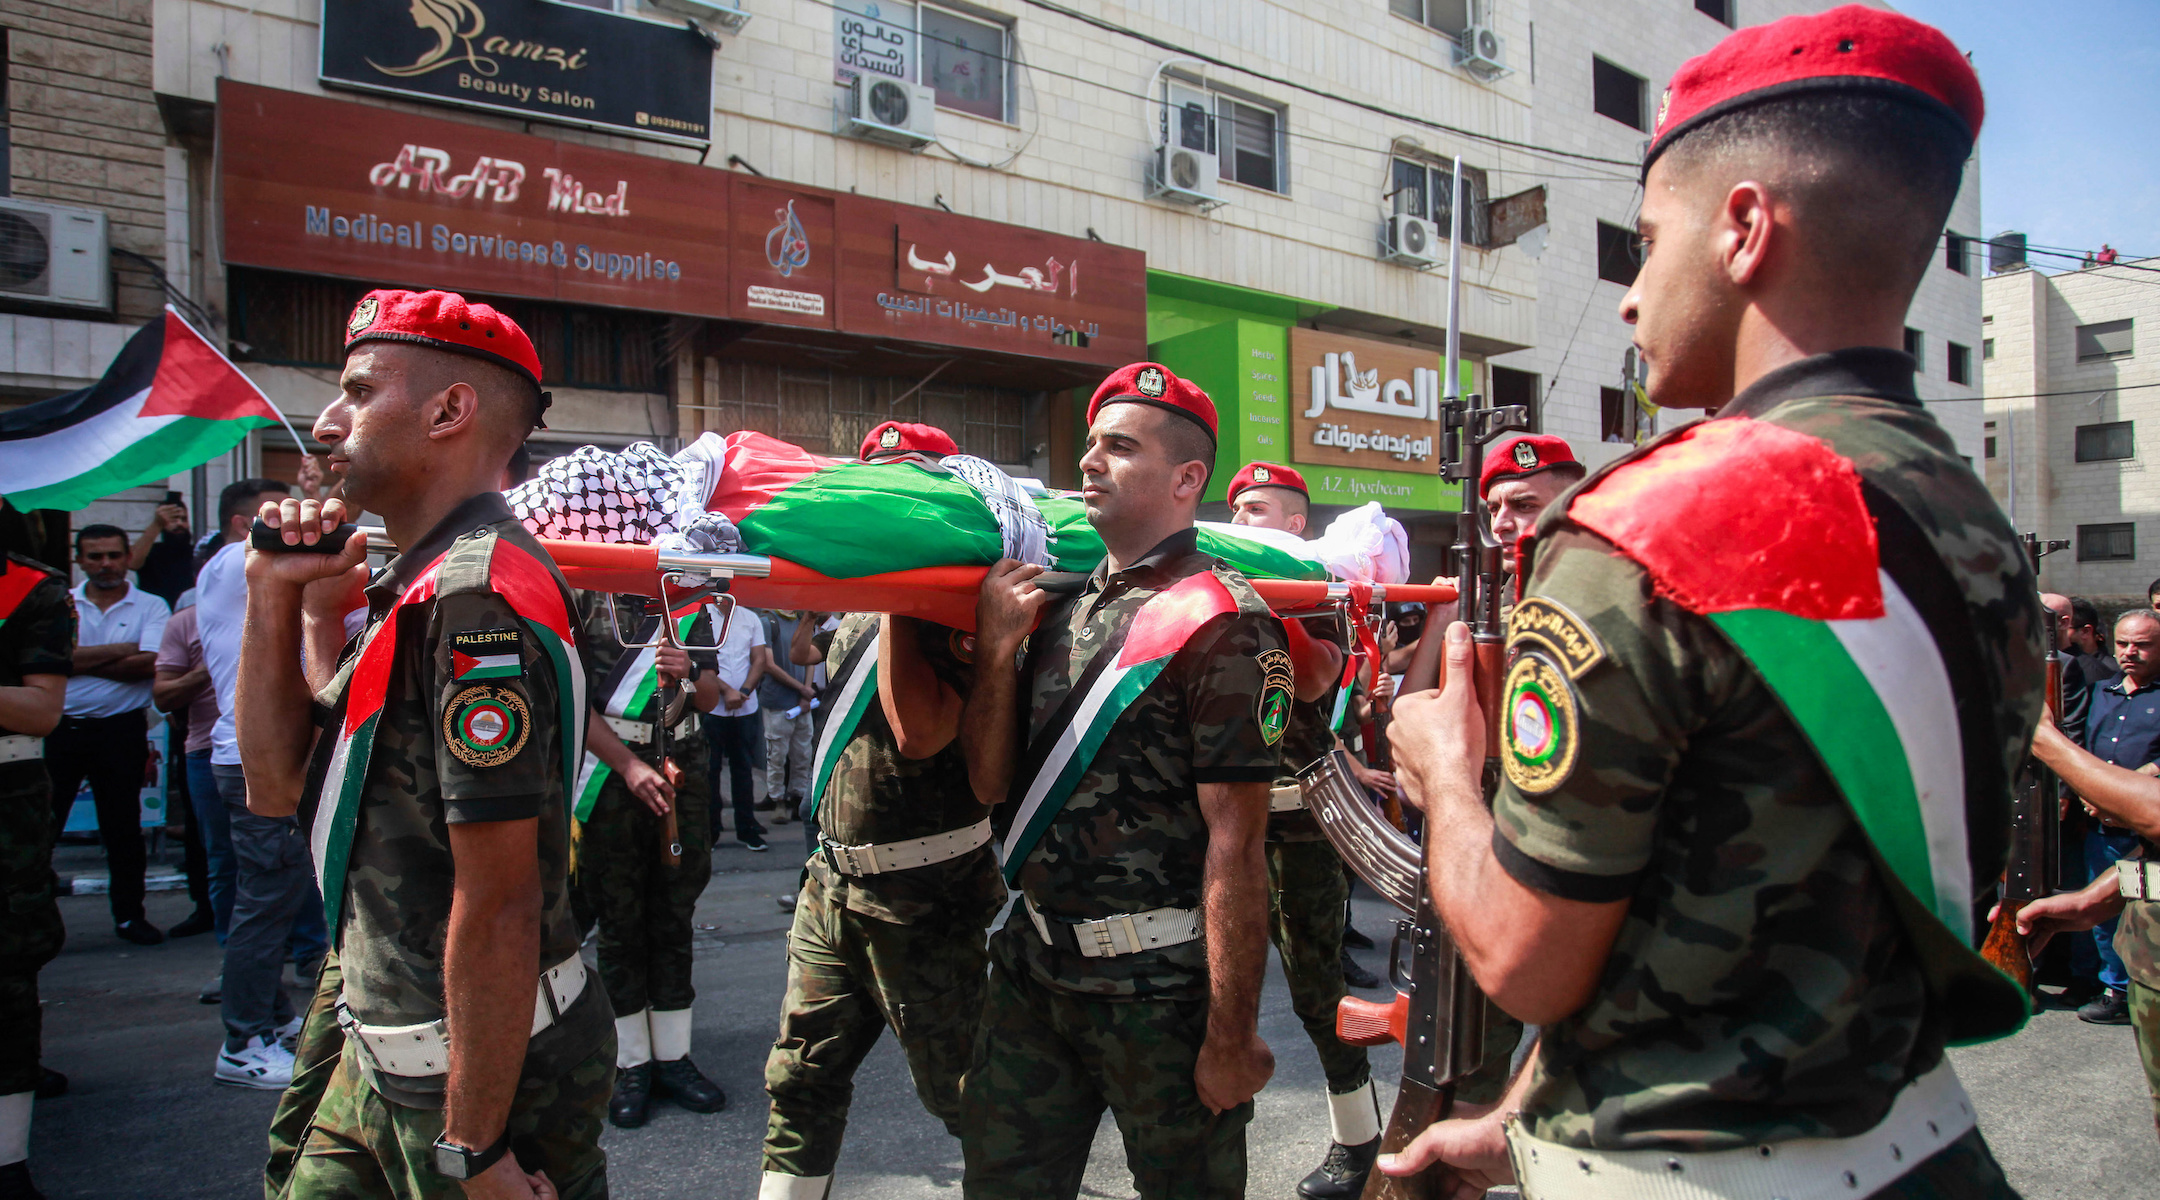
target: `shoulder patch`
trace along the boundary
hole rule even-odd
[[[455,631],[450,635],[453,683],[504,678],[521,678],[523,674],[523,633],[518,628],[504,627]]]
[[[1541,650],[1533,650],[1517,657],[1504,680],[1502,709],[1503,737],[1502,765],[1508,780],[1527,795],[1550,793],[1569,777],[1579,751],[1578,707],[1572,683]]]
[[[1264,676],[1257,703],[1257,719],[1266,743],[1273,746],[1280,741],[1289,723],[1294,693],[1294,668],[1289,654],[1281,648],[1270,648],[1259,655],[1258,662]]]
[[[472,684],[453,694],[443,707],[442,739],[454,757],[471,768],[490,768],[509,762],[522,751],[530,737],[531,715],[523,698],[512,690],[487,684]]]
[[[1606,651],[1592,630],[1564,605],[1541,595],[1522,599],[1512,610],[1508,621],[1507,640],[1511,651],[1527,646],[1536,646],[1549,652],[1554,662],[1563,668],[1570,679],[1577,679],[1606,657]]]

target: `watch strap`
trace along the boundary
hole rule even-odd
[[[463,1174],[440,1170],[440,1152],[438,1156],[438,1172],[460,1181],[473,1179],[484,1173],[509,1151],[509,1135],[507,1126],[494,1142],[483,1150],[474,1151],[446,1140],[448,1135],[438,1138],[434,1144],[434,1149],[454,1156],[462,1161]]]

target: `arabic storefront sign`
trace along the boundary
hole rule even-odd
[[[834,292],[840,251],[836,241],[836,195],[769,185],[738,175],[731,177],[730,205],[738,216],[732,243],[732,315],[739,320],[835,329],[838,313]]]
[[[1289,334],[1290,447],[1292,462],[1337,467],[1357,467],[1421,474],[1438,474],[1437,421],[1441,384],[1440,364],[1434,351],[1296,327]]]
[[[835,83],[851,84],[862,72],[912,83],[916,77],[915,5],[903,0],[839,0],[834,6],[835,50]]]
[[[712,112],[712,47],[682,22],[658,22],[565,3],[534,3],[529,0],[335,0],[322,6],[320,78],[326,85],[392,93],[413,98],[619,132],[632,136],[701,146],[709,143]]]
[[[251,266],[624,308],[710,316],[729,316],[726,255],[729,208],[713,202],[718,173],[698,166],[226,81],[219,84],[218,131],[227,260]]]

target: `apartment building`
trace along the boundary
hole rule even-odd
[[[1625,4],[1588,0],[1542,0],[1531,7],[1527,45],[1515,61],[1530,81],[1535,143],[1585,157],[1552,166],[1547,202],[1550,225],[1539,261],[1537,326],[1531,349],[1494,358],[1494,365],[1532,374],[1545,401],[1541,418],[1547,431],[1566,436],[1594,466],[1621,453],[1655,422],[1631,394],[1630,330],[1617,311],[1637,268],[1631,240],[1640,201],[1639,172],[1625,163],[1640,162],[1665,84],[1682,62],[1707,51],[1734,29],[1833,6],[1807,0],[1634,0]],[[1980,453],[1979,273],[1980,181],[1976,154],[1953,209],[1943,254],[1920,288],[1909,316],[1905,347],[1919,360],[1918,391],[1970,459]]]
[[[2160,562],[2160,480],[2145,468],[2150,447],[2140,442],[2160,434],[2160,353],[2139,341],[2160,327],[2160,258],[2049,275],[2020,265],[1986,278],[1981,351],[1986,367],[1984,466],[1988,486],[2020,531],[2070,545],[2043,558],[2041,579],[2048,590],[2126,604],[2143,604]]]

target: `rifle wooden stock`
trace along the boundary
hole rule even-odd
[[[2053,893],[2057,868],[2058,779],[2037,758],[2029,756],[2020,775],[2013,805],[2009,855],[1997,910],[1981,949],[1982,957],[2037,996],[2032,960],[2026,939],[2016,931],[2016,917],[2027,903]],[[2047,660],[2045,697],[2049,713],[2059,720],[2062,684],[2059,660],[2051,653]]]

